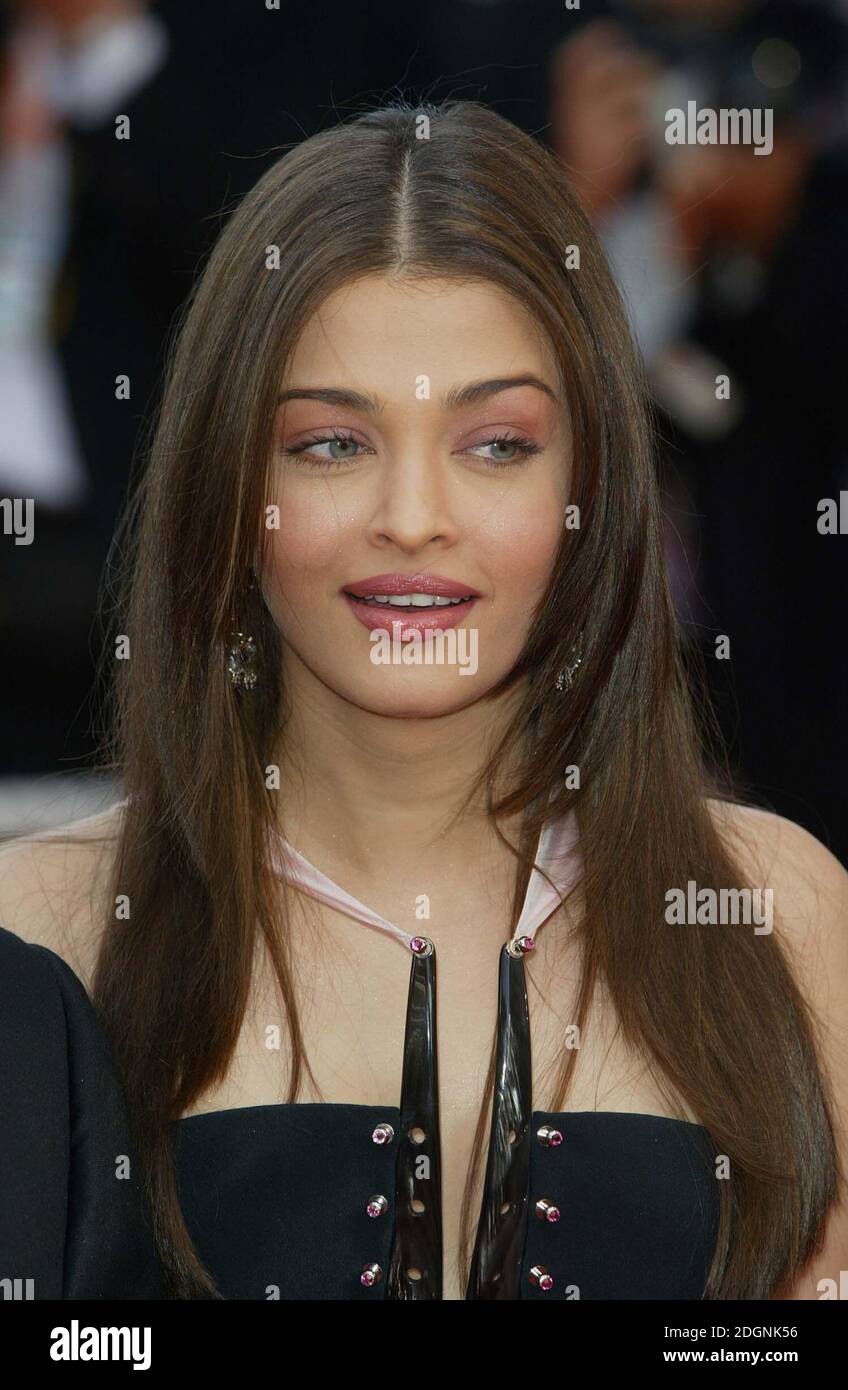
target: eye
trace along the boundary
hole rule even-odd
[[[334,429],[329,436],[314,436],[299,442],[295,447],[281,448],[280,453],[297,464],[318,470],[342,467],[347,463],[356,461],[361,455],[361,451],[374,452],[349,433]],[[504,432],[488,440],[484,440],[464,451],[472,457],[480,458],[492,469],[511,467],[525,462],[530,457],[541,452],[541,446],[535,441],[519,434]],[[485,459],[475,451],[492,447],[499,452]],[[320,455],[316,451],[320,448],[330,449],[329,454]]]
[[[483,460],[490,468],[496,469],[512,466],[526,462],[530,457],[541,452],[541,446],[535,441],[519,434],[503,433],[488,440],[482,441],[465,451],[475,457],[482,457],[474,451],[485,448],[494,448],[498,450],[507,450],[506,454],[499,452]]]
[[[329,436],[314,436],[299,442],[296,447],[289,448],[281,447],[280,454],[296,463],[317,469],[327,469],[343,466],[347,463],[355,461],[361,455],[353,451],[367,448],[351,435],[335,428]],[[320,447],[327,447],[331,451],[329,455],[320,455],[313,451]],[[341,448],[341,453],[332,452],[337,448]]]

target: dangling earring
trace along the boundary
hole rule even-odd
[[[230,643],[227,653],[227,668],[233,687],[241,689],[253,689],[259,680],[256,665],[258,654],[256,644],[252,636],[247,635],[235,629],[231,634]],[[247,593],[255,590],[257,586],[256,571],[251,566],[248,570],[244,588]]]
[[[557,691],[561,692],[572,688],[575,674],[582,662],[582,652],[579,640],[572,649],[568,665],[558,672],[555,683]]]
[[[227,667],[232,685],[241,689],[254,689],[258,680],[258,673],[255,667],[257,656],[257,648],[254,639],[239,632],[234,632],[231,637],[231,643],[227,656]]]

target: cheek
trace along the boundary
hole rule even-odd
[[[284,591],[287,595],[316,593],[315,584],[325,572],[329,576],[336,565],[346,537],[355,525],[354,517],[341,508],[329,489],[318,484],[307,488],[289,487],[276,499],[279,510],[279,529],[270,530],[267,578],[278,591]]]
[[[525,607],[525,600],[535,600],[546,585],[560,540],[566,503],[565,494],[559,486],[553,485],[528,496],[514,495],[495,511],[488,515],[479,533],[481,542],[486,551],[486,567],[494,580],[497,597]]]

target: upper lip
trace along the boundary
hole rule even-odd
[[[451,598],[480,597],[479,591],[463,583],[433,573],[421,573],[410,575],[394,572],[372,576],[343,586],[343,592],[362,597],[376,594],[395,595],[418,593],[437,595]]]

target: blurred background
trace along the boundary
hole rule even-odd
[[[848,863],[848,669],[845,614],[848,543],[848,427],[841,411],[848,302],[848,169],[846,127],[848,0],[421,0],[417,3],[279,0],[0,0],[0,720],[0,837],[97,811],[116,791],[94,767],[98,592],[106,554],[158,389],[169,332],[201,258],[233,206],[291,141],[302,139],[353,111],[397,97],[438,100],[450,95],[481,99],[549,146],[564,164],[607,249],[643,354],[655,403],[672,586],[691,652],[701,654],[735,774],[750,797],[805,825]],[[665,140],[667,110],[771,109],[774,145],[766,157],[751,144],[671,145]],[[821,533],[819,503],[843,491],[842,535]],[[131,139],[115,138],[117,116],[129,118]],[[115,398],[119,374],[131,382],[130,399]],[[34,503],[34,544],[26,500]]]

